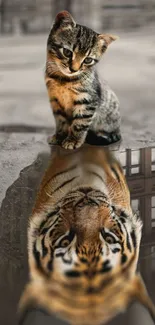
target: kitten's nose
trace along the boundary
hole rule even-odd
[[[76,57],[77,58],[73,59],[70,65],[70,69],[72,73],[73,71],[74,73],[80,70],[81,64],[81,59]]]
[[[71,67],[70,66],[70,71],[73,73],[78,71],[76,68],[76,70]]]

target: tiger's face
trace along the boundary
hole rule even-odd
[[[140,220],[111,205],[104,194],[99,191],[95,191],[89,188],[82,188],[77,191],[68,194],[58,207],[53,209],[42,222],[38,228],[37,233],[33,232],[33,241],[30,248],[30,263],[33,280],[41,282],[43,286],[41,295],[46,302],[46,306],[51,304],[51,308],[65,318],[73,323],[76,314],[76,324],[84,324],[89,320],[90,325],[94,320],[96,324],[107,320],[113,313],[116,314],[120,309],[118,302],[120,298],[120,292],[127,281],[132,281],[136,269],[141,233],[141,224]],[[85,315],[85,320],[81,318],[81,311],[78,319],[76,313],[79,308]],[[111,305],[107,306],[108,299],[111,299]],[[89,303],[94,314],[92,315],[90,311]],[[115,290],[109,291],[112,286]],[[124,302],[126,302],[125,296],[123,295]],[[30,229],[30,235],[32,239],[32,234]],[[121,304],[121,309],[125,308]],[[61,305],[60,311],[58,306]]]
[[[140,220],[138,223],[138,227],[137,231],[138,239],[136,236],[134,226],[131,222],[130,218],[126,216],[124,212],[121,212],[121,219],[119,215],[120,211],[115,210],[114,208],[107,204],[101,204],[100,209],[95,204],[94,197],[92,200],[92,207],[90,203],[91,196],[86,199],[79,195],[79,201],[73,211],[73,206],[60,207],[59,211],[51,218],[51,223],[49,217],[47,222],[39,228],[39,236],[38,236],[35,243],[36,251],[40,256],[42,263],[44,272],[47,274],[59,273],[65,277],[77,277],[82,275],[82,270],[87,273],[87,269],[91,269],[95,274],[100,273],[105,273],[113,269],[118,265],[125,263],[132,253],[135,253],[135,241],[138,240],[138,246],[140,239]],[[89,205],[85,204],[88,199]],[[96,243],[95,244],[92,249],[92,243]],[[68,220],[68,215],[70,216],[70,220]]]

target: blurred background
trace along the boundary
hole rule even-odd
[[[58,12],[65,9],[72,13],[76,19],[78,19],[79,23],[88,25],[92,28],[100,30],[111,29],[120,29],[128,31],[131,30],[135,30],[142,27],[147,27],[153,25],[155,20],[155,4],[154,0],[95,0],[78,1],[72,0],[33,0],[35,1],[27,0],[0,0],[0,14],[1,34],[29,34],[47,33],[52,20]]]
[[[81,0],[77,1],[73,0],[36,0],[32,1],[28,0],[0,0],[0,132],[25,132],[29,131],[36,132],[43,132],[54,126],[54,121],[51,113],[44,82],[44,71],[46,56],[46,40],[56,14],[60,11],[65,9],[71,12],[77,22],[88,26],[94,29],[98,32],[111,32],[120,36],[120,39],[113,43],[99,64],[98,68],[101,78],[105,78],[118,96],[121,104],[122,122],[122,130],[124,139],[133,139],[148,141],[155,139],[154,116],[155,88],[154,84],[155,76],[155,0]]]

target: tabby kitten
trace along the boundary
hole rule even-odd
[[[109,34],[99,34],[84,26],[78,25],[67,11],[63,11],[57,15],[53,26],[50,32],[47,43],[47,57],[45,79],[49,97],[56,122],[56,134],[48,141],[52,144],[60,144],[66,149],[72,149],[80,147],[85,141],[90,143],[93,135],[98,139],[103,140],[102,144],[106,145],[120,140],[120,120],[119,103],[117,97],[105,82],[102,88],[96,71],[95,66],[111,42],[117,39],[117,37]]]

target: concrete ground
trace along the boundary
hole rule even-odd
[[[47,133],[54,131],[54,122],[50,108],[44,83],[45,50],[46,44],[46,35],[38,36],[0,38],[0,178],[1,182],[0,189],[0,203],[2,203],[0,214],[0,300],[4,302],[1,304],[0,323],[5,325],[16,325],[15,313],[18,300],[27,278],[27,257],[26,242],[27,220],[32,208],[37,188],[49,159],[49,149],[46,141]],[[136,148],[148,146],[155,146],[155,115],[154,111],[155,99],[155,46],[154,35],[142,30],[137,33],[120,33],[120,40],[112,44],[98,68],[100,75],[106,79],[117,94],[121,103],[123,141],[119,148]]]

